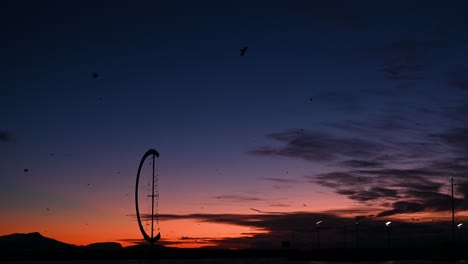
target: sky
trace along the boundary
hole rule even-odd
[[[283,240],[304,248],[316,247],[318,230],[315,223],[320,221],[321,247],[354,246],[359,233],[361,247],[385,246],[387,233],[385,222],[390,221],[395,244],[402,246],[442,243],[451,240],[451,181],[453,177],[456,224],[468,221],[468,73],[468,24],[465,1],[132,1],[2,1],[0,12],[2,41],[0,45],[0,201],[0,234],[37,232],[64,242],[82,245],[103,241],[116,241],[126,246],[143,242],[135,214],[135,183],[139,162],[147,149],[158,150],[158,211],[162,245],[179,247],[278,248]],[[468,234],[463,228],[456,233],[460,240]],[[239,50],[249,47],[242,57]]]

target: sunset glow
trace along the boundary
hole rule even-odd
[[[107,1],[7,1],[1,11],[4,22],[0,91],[0,235],[35,232],[63,242],[79,245],[110,241],[127,246],[145,243],[136,219],[135,192],[138,166],[146,150],[155,149],[160,155],[156,162],[157,194],[156,214],[161,238],[157,244],[169,247],[194,248],[301,248],[358,246],[386,248],[387,230],[391,235],[392,246],[411,247],[454,243],[456,237],[468,237],[468,229],[461,224],[468,222],[468,96],[467,2],[414,1],[240,1],[149,1],[145,2]],[[153,163],[144,163],[138,198],[142,218],[151,213],[150,177]]]

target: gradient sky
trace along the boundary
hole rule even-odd
[[[315,243],[315,221],[323,220],[323,246],[342,245],[345,226],[349,228],[349,243],[353,243],[355,218],[363,224],[363,246],[384,246],[374,242],[386,237],[384,222],[392,220],[402,242],[409,233],[420,241],[450,239],[450,178],[455,178],[456,223],[468,220],[468,105],[468,2],[462,1],[204,1],[3,1],[0,10],[1,29],[0,112],[0,235],[36,231],[59,240],[80,245],[101,241],[116,241],[126,245],[142,240],[136,221],[133,196],[137,168],[143,154],[152,147],[160,151],[159,174],[161,244],[183,247],[223,246],[234,248],[257,246],[278,247],[283,239],[307,246]],[[240,49],[248,45],[246,56],[240,56]]]

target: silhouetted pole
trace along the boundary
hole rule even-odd
[[[317,248],[320,248],[320,228],[318,224],[317,227]]]
[[[356,220],[356,247],[359,248],[359,224]]]
[[[318,221],[317,223],[316,221],[317,231],[317,248],[320,248],[320,223],[323,221]]]
[[[344,248],[346,248],[346,230],[347,232],[346,228],[346,224],[344,227]]]
[[[459,242],[461,246],[463,243],[462,229],[463,223],[459,223],[457,226],[457,227],[459,231],[459,237],[458,241],[461,241]]]
[[[154,236],[154,200],[154,180],[155,174],[154,176],[155,162],[155,157],[156,156],[152,155],[152,197],[152,202],[151,219],[151,238],[155,237]],[[151,244],[153,244],[152,242]]]
[[[387,233],[387,245],[389,249],[390,247],[390,226],[391,222],[389,220],[387,223],[386,221]]]
[[[452,215],[452,238],[454,245],[455,243],[455,220],[454,203],[454,187],[453,176],[451,179],[451,197]]]

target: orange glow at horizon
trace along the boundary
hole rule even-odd
[[[73,216],[68,217],[61,217],[59,220],[53,221],[48,217],[42,217],[34,218],[34,221],[30,221],[31,217],[18,213],[15,218],[4,219],[3,224],[0,230],[0,235],[4,235],[14,233],[27,233],[39,231],[42,235],[67,243],[78,245],[86,245],[98,242],[117,242],[125,246],[130,246],[135,244],[126,240],[132,239],[137,240],[142,238],[137,226],[136,222],[129,217],[124,217],[119,220],[115,218],[110,221],[104,218],[100,220],[96,219],[94,223],[82,224],[79,219],[73,220]],[[223,224],[203,222],[193,219],[184,219],[180,220],[168,220],[160,221],[161,233],[161,244],[167,244],[167,246],[185,248],[193,248],[209,246],[217,246],[216,241],[231,238],[251,237],[255,234],[265,234],[269,232],[268,230],[251,229],[251,227],[228,224]],[[425,213],[403,214],[396,216],[389,217],[375,218],[373,220],[411,222],[415,223],[436,222],[451,222],[451,216],[448,211],[442,215],[441,213]],[[456,223],[468,221],[468,212],[460,212],[456,214]]]
[[[116,242],[129,247],[142,238],[135,218],[128,215],[134,214],[133,179],[115,187],[107,188],[105,183],[93,183],[90,187],[85,183],[72,188],[72,183],[60,183],[44,185],[37,194],[38,199],[25,203],[5,211],[7,217],[3,219],[0,228],[0,234],[39,232],[43,235],[63,242],[78,245],[86,245],[98,242]],[[261,215],[265,213],[295,213],[299,212],[331,214],[343,218],[352,219],[358,215],[376,214],[388,208],[365,207],[344,197],[335,194],[327,188],[316,186],[311,194],[310,185],[299,184],[290,189],[285,189],[280,192],[271,192],[270,185],[249,186],[246,191],[236,192],[237,189],[229,190],[225,193],[240,193],[239,195],[231,195],[234,199],[215,197],[219,194],[210,190],[219,190],[221,186],[200,184],[200,188],[194,189],[188,185],[159,190],[161,195],[159,213],[176,215],[205,214],[214,214]],[[205,222],[194,219],[184,219],[182,220],[160,220],[161,236],[160,243],[168,246],[185,248],[194,247],[217,246],[217,241],[230,238],[250,237],[256,234],[267,234],[269,230],[254,229],[250,227],[231,224]],[[387,220],[407,222],[429,222],[433,220],[441,222],[451,221],[450,211],[435,213],[428,212],[396,215],[379,218],[373,216],[371,220]],[[458,212],[456,222],[467,221],[468,212]],[[232,188],[230,183],[222,182]],[[251,208],[261,211],[255,213]]]

